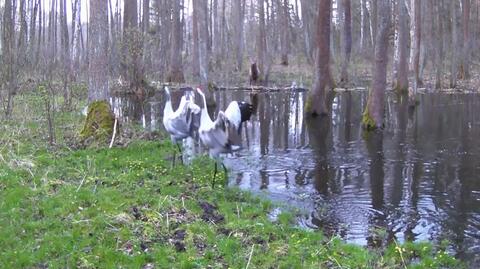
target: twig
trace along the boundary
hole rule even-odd
[[[80,184],[76,190],[76,192],[78,192],[84,183],[86,176],[85,174]]]
[[[116,117],[115,116],[114,127],[113,132],[111,140],[109,147],[110,148],[112,148],[115,138],[117,130],[117,123],[118,121]]]
[[[252,247],[250,252],[248,261],[246,266],[245,269],[249,269],[248,268],[250,264],[254,248],[255,244],[252,244]]]

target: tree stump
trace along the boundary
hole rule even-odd
[[[80,133],[80,137],[83,143],[88,142],[89,145],[93,142],[102,143],[108,142],[112,135],[115,121],[115,116],[112,111],[109,102],[105,101],[98,101],[92,102],[89,106],[87,115],[83,129]]]

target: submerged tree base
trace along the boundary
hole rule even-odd
[[[311,117],[326,116],[328,115],[328,111],[325,104],[319,104],[316,106],[313,105],[313,96],[311,96],[310,93],[307,97],[304,108],[305,114],[311,116]],[[322,101],[325,102],[325,101],[326,100]]]
[[[383,126],[378,126],[378,125],[370,114],[367,106],[363,114],[362,115],[362,125],[365,130],[370,131],[383,128]]]

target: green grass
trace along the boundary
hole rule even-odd
[[[408,243],[379,250],[372,250],[344,243],[341,239],[325,237],[321,232],[309,231],[295,227],[295,215],[292,211],[280,214],[277,222],[271,222],[267,215],[277,205],[234,188],[224,188],[220,183],[212,191],[213,162],[205,157],[196,158],[191,165],[171,168],[169,159],[174,149],[170,142],[138,140],[123,148],[102,149],[96,148],[76,150],[68,147],[69,138],[81,128],[81,117],[73,112],[57,112],[56,117],[58,145],[47,147],[41,106],[31,106],[32,102],[41,102],[33,97],[18,97],[16,114],[18,118],[0,125],[0,268],[141,268],[147,265],[157,268],[245,268],[250,258],[249,268],[457,268],[460,264],[443,250],[428,243]],[[29,110],[27,115],[35,115],[18,123],[27,106]]]

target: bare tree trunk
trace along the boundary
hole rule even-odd
[[[207,86],[209,77],[209,56],[208,41],[209,37],[208,30],[208,1],[195,1],[198,5],[198,17],[199,43],[199,53],[200,75],[200,82],[202,86]]]
[[[458,62],[456,49],[458,46],[457,20],[457,9],[456,0],[452,0],[451,2],[452,22],[452,26],[451,35],[452,39],[451,54],[451,66],[450,83],[450,87],[454,89],[457,85],[457,74]]]
[[[91,57],[89,63],[88,96],[89,102],[100,100],[108,100],[109,94],[108,71],[108,2],[101,0],[90,0],[90,19],[88,45]]]
[[[304,53],[307,60],[309,64],[313,62],[311,40],[312,40],[312,36],[310,35],[311,31],[310,26],[311,28],[311,21],[312,19],[310,15],[309,8],[311,8],[308,2],[308,0],[301,0],[302,25],[304,44]]]
[[[61,44],[62,48],[61,53],[62,73],[63,89],[65,106],[67,109],[70,105],[71,99],[71,95],[70,90],[68,86],[68,78],[71,72],[70,55],[68,25],[67,19],[66,4],[66,0],[60,0],[60,16],[61,38]]]
[[[39,20],[38,27],[38,36],[37,45],[35,53],[35,57],[34,66],[37,66],[39,61],[40,55],[40,53],[42,49],[42,45],[45,38],[44,37],[44,25],[46,24],[43,24],[44,16],[42,5],[43,0],[39,0],[38,3],[38,9],[39,17],[38,15]]]
[[[371,13],[370,17],[371,19],[371,27],[372,31],[371,32],[371,36],[373,48],[375,51],[376,42],[373,42],[373,40],[377,38],[378,18],[378,7],[377,0],[370,0],[371,10],[372,10]],[[384,0],[379,0],[382,1]]]
[[[140,97],[144,95],[143,82],[143,69],[141,61],[143,56],[142,37],[138,24],[137,1],[124,1],[123,42],[123,56],[124,60],[123,65],[123,72],[125,77],[130,84],[130,89]]]
[[[459,75],[461,79],[468,79],[470,76],[469,72],[469,68],[470,36],[470,15],[471,5],[470,0],[462,0],[462,13],[463,35],[463,42],[462,61],[460,65]]]
[[[15,40],[14,17],[14,0],[5,0],[3,16],[3,20],[2,43],[2,48],[3,76],[4,78],[2,90],[6,88],[6,94],[7,96],[4,102],[4,110],[6,118],[10,118],[12,113],[13,107],[13,100],[16,93],[17,86],[16,73]]]
[[[437,57],[436,58],[437,62],[436,63],[436,77],[435,88],[439,89],[442,88],[443,65],[444,63],[444,35],[443,8],[443,1],[439,1],[441,2],[431,5],[436,7],[437,14],[436,15],[437,20],[438,24],[438,36],[436,44],[437,48],[436,49],[438,53]],[[434,1],[436,0],[432,0],[430,1]]]
[[[391,20],[390,15],[390,0],[382,0],[378,2],[380,12],[379,13],[378,30],[376,38],[375,53],[375,62],[373,70],[373,80],[371,89],[370,89],[366,108],[363,114],[362,125],[368,130],[379,128],[383,128],[384,124],[385,99],[386,81],[388,58],[388,40],[390,29]]]
[[[26,5],[25,0],[20,0],[19,4],[20,4],[19,8],[20,22],[20,28],[18,36],[17,48],[18,52],[22,52],[17,54],[17,65],[19,65],[19,69],[21,69],[27,62],[27,54],[25,53],[26,49],[28,32],[26,31],[28,30],[26,16]]]
[[[222,48],[221,40],[220,23],[221,19],[219,15],[218,8],[218,1],[220,0],[213,0],[213,15],[212,13],[213,19],[213,54],[215,58],[215,64],[218,69],[220,69],[221,63],[222,60],[220,55],[221,53],[221,46]]]
[[[347,83],[348,81],[348,69],[350,61],[351,54],[352,48],[352,38],[351,15],[351,1],[349,0],[343,0],[344,12],[344,32],[343,30],[344,38],[343,36],[344,42],[344,53],[345,53],[343,61],[341,73],[341,77],[340,79],[341,83]]]
[[[259,0],[257,4],[257,10],[259,17],[259,25],[256,43],[257,57],[257,65],[260,75],[259,81],[264,81],[265,79],[267,50],[266,38],[265,19],[264,0]]]
[[[34,5],[30,19],[30,34],[29,47],[29,51],[28,56],[30,60],[29,60],[32,65],[31,67],[35,66],[36,62],[35,58],[36,32],[36,25],[38,9],[39,4],[39,0],[34,0],[33,6]]]
[[[213,27],[212,22],[213,22],[212,17],[212,0],[208,0],[210,1],[204,1],[207,2],[203,5],[205,16],[205,20],[204,24],[206,29],[207,35],[207,54],[210,55],[212,54],[212,44],[213,46],[212,37],[212,31]],[[210,4],[210,10],[209,8],[209,3]]]
[[[226,20],[226,0],[222,0],[222,4],[221,23],[221,46],[220,58],[224,59],[223,58],[225,57],[227,40],[227,36],[226,25],[227,25]]]
[[[148,32],[150,27],[150,0],[143,0],[142,26],[142,32]]]
[[[368,40],[367,36],[366,36],[369,31],[368,27],[367,18],[367,14],[368,12],[366,4],[367,0],[360,0],[361,2],[361,8],[360,12],[361,12],[360,16],[361,16],[360,36],[360,49],[362,52],[366,50],[367,45],[366,45]]]
[[[199,16],[199,10],[198,1],[194,1],[193,3],[192,20],[191,18],[192,24],[192,39],[193,37],[192,60],[193,76],[198,79],[200,76],[200,45],[198,24]]]
[[[180,19],[181,9],[179,1],[173,1],[173,26],[171,32],[172,39],[172,43],[170,57],[170,67],[169,74],[167,77],[167,81],[172,82],[176,82],[181,83],[185,82],[183,70],[181,53],[182,45],[183,34],[182,25]]]
[[[283,14],[279,15],[281,22],[281,32],[280,30],[281,36],[281,64],[285,66],[289,65],[288,64],[289,42],[290,42],[289,27],[289,17],[288,0],[284,0],[283,3],[281,10],[282,8],[282,13]]]
[[[422,83],[420,76],[420,65],[421,33],[422,35],[421,26],[422,19],[421,5],[421,1],[419,0],[414,0],[414,23],[415,27],[414,36],[414,59],[413,63],[414,73],[414,77],[415,81],[414,90],[413,94],[415,95],[417,87],[421,87]]]
[[[245,1],[233,1],[232,5],[233,27],[233,41],[235,53],[235,58],[236,64],[235,68],[238,72],[242,70],[243,58],[243,25],[244,17],[245,3],[241,3]]]
[[[399,56],[397,71],[396,75],[395,90],[399,93],[404,93],[408,92],[408,60],[407,62],[408,52],[409,32],[407,20],[408,15],[407,11],[406,0],[399,0],[398,4],[399,14],[398,18],[399,20],[399,26],[398,35],[399,33],[398,42],[398,58]]]
[[[317,45],[315,61],[315,81],[312,90],[308,95],[305,107],[305,112],[309,115],[316,117],[317,116],[323,116],[328,114],[328,110],[326,104],[326,89],[330,75],[330,40],[331,8],[332,4],[331,0],[320,0],[319,4],[320,4],[318,12],[317,27],[316,37],[317,41]]]
[[[143,60],[144,66],[142,67],[148,71],[152,64],[151,59],[152,57],[150,47],[150,34],[149,36],[150,28],[150,0],[143,0],[142,28],[143,38]]]

